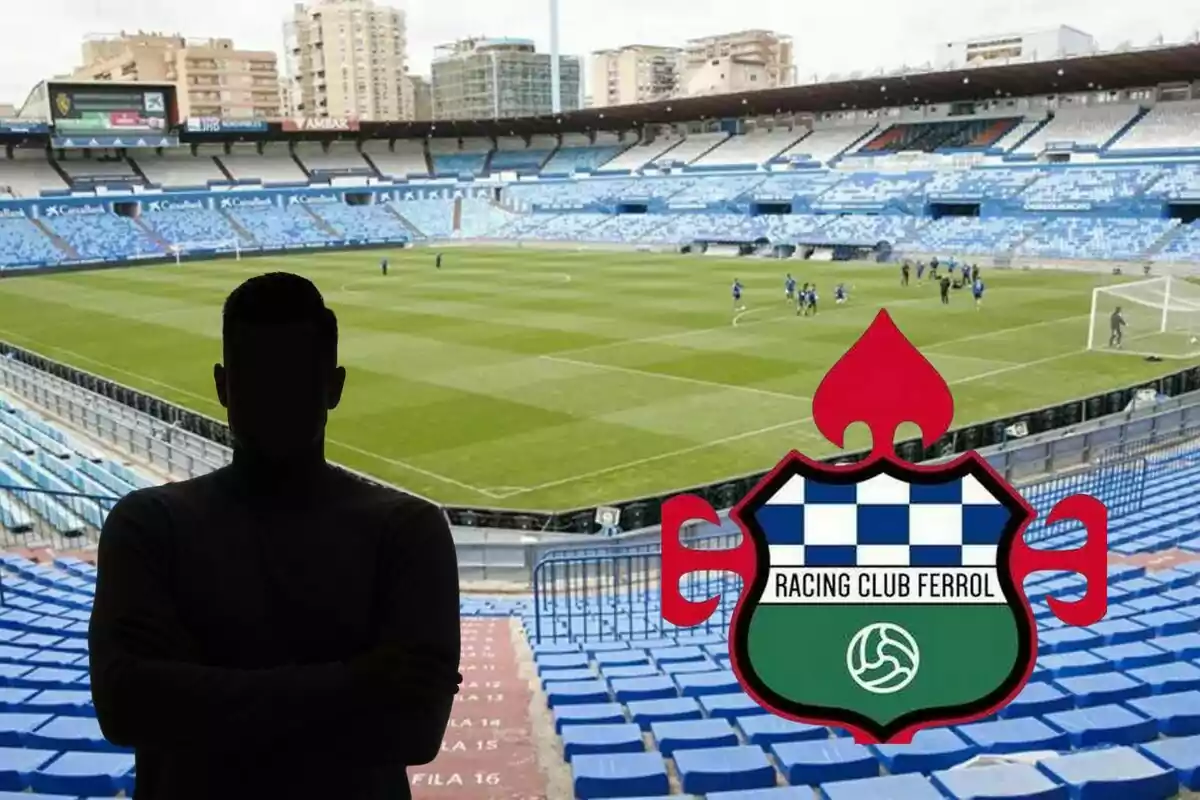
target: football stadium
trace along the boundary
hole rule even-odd
[[[90,692],[88,638],[101,527],[118,500],[142,488],[204,476],[231,463],[234,443],[211,374],[222,357],[222,303],[247,277],[286,271],[312,280],[338,318],[346,397],[329,419],[327,458],[366,481],[398,488],[443,506],[453,529],[461,591],[463,681],[438,759],[408,770],[413,797],[463,799],[941,800],[976,798],[1159,800],[1200,794],[1200,44],[1195,43],[928,70],[508,118],[425,122],[346,119],[238,120],[181,115],[175,85],[45,80],[0,132],[0,795],[10,798],[132,797],[135,756],[102,735]],[[905,743],[862,743],[857,719],[892,721],[942,705],[958,708]],[[894,408],[896,469],[851,487],[833,476],[873,461],[883,408]],[[1015,519],[1031,509],[1012,563],[1002,538],[971,540],[981,508]],[[1049,519],[1061,500],[1083,493],[1105,504],[1106,523]],[[918,352],[868,342],[888,318]],[[1064,609],[1099,597],[1103,613],[1079,626]],[[1107,572],[1094,581],[1081,560],[1101,548]],[[904,515],[866,531],[869,505]],[[1025,629],[1035,646],[1005,656],[1003,644]],[[773,713],[798,708],[855,708],[857,715]],[[893,594],[922,595],[925,605],[900,607]],[[956,582],[928,569],[968,568]],[[1014,684],[1004,659],[1029,668]],[[947,684],[962,698],[933,702]]]

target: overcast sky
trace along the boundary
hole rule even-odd
[[[1161,34],[1168,42],[1189,39],[1200,26],[1200,3],[1195,0],[1139,0],[1125,3],[1106,0],[725,0],[560,0],[561,52],[579,54],[629,43],[679,45],[687,38],[750,28],[770,28],[794,36],[800,76],[920,64],[931,59],[936,44],[966,37],[1022,31],[1067,24],[1095,35],[1103,48],[1113,48],[1127,40],[1143,45]],[[86,34],[140,29],[177,33],[190,37],[229,36],[239,48],[282,50],[282,23],[294,4],[290,0],[2,0],[5,9],[0,19],[0,101],[19,104],[37,81],[71,69],[79,60],[79,43]],[[390,3],[408,12],[411,72],[428,75],[433,46],[469,35],[532,37],[541,49],[548,46],[548,0],[394,0]]]

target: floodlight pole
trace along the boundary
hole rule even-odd
[[[556,115],[561,112],[559,48],[559,39],[558,0],[550,0],[550,46],[551,68],[551,112]]]

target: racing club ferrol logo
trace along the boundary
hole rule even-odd
[[[743,533],[741,545],[729,551],[685,548],[678,537],[685,521],[718,519],[712,507],[696,496],[673,497],[663,507],[663,617],[678,626],[698,625],[714,613],[719,597],[693,603],[679,591],[679,579],[692,571],[727,570],[741,575],[743,585],[729,634],[733,667],[746,692],[771,712],[794,720],[845,727],[861,742],[907,742],[920,728],[962,723],[991,714],[1011,700],[1025,684],[1036,660],[1037,640],[1033,614],[1021,591],[1025,576],[1037,570],[1077,571],[1087,577],[1087,593],[1074,603],[1050,599],[1050,609],[1067,625],[1090,625],[1106,613],[1107,512],[1099,500],[1078,494],[1061,501],[1046,521],[1079,520],[1087,531],[1087,545],[1072,551],[1033,550],[1021,536],[1036,512],[974,452],[930,468],[899,461],[892,445],[901,422],[916,422],[928,448],[951,427],[954,400],[942,378],[882,311],[865,334],[826,376],[813,399],[814,421],[824,436],[840,448],[850,424],[865,421],[873,436],[873,451],[862,463],[833,467],[791,452],[732,512]]]

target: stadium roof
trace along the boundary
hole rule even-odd
[[[415,136],[438,135],[476,136],[573,132],[588,130],[623,130],[641,125],[788,113],[819,113],[849,109],[941,103],[1087,91],[1097,89],[1127,89],[1195,79],[1200,73],[1200,43],[1016,64],[971,67],[956,70],[869,77],[744,93],[685,98],[646,104],[587,109],[559,114],[501,120],[470,120],[411,123],[363,123],[362,130],[375,135]]]

